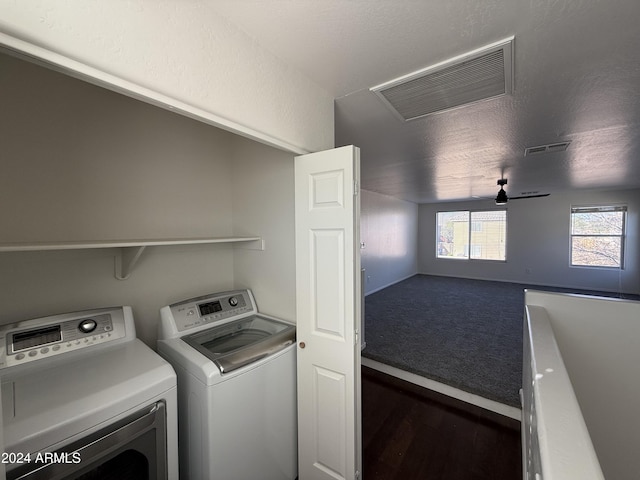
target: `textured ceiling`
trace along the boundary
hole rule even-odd
[[[362,188],[418,203],[468,199],[477,196],[496,196],[496,180],[503,175],[508,179],[507,191],[512,197],[530,191],[550,192],[581,188],[640,188],[640,3],[636,0],[501,0],[383,0],[216,0],[211,7],[276,55],[318,83],[336,98],[336,146],[353,144],[362,148]],[[368,88],[514,35],[514,93],[409,122],[401,122]],[[570,140],[567,151],[524,157],[525,147]]]

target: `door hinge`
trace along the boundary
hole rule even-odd
[[[355,333],[354,338],[355,338],[354,345],[356,345],[356,347],[359,343],[359,330],[357,329],[355,329]]]
[[[360,475],[360,471],[356,471],[355,474],[355,480],[360,480],[361,476]]]
[[[354,196],[357,196],[359,193],[359,185],[357,180],[354,180]]]

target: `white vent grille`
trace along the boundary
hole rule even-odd
[[[405,121],[416,119],[428,115],[460,107],[468,104],[506,94],[511,93],[513,88],[513,38],[502,41],[404,76],[377,86],[370,89],[400,118]]]
[[[548,153],[565,151],[569,147],[570,141],[562,142],[550,144],[531,147],[526,147],[524,155],[527,156]]]

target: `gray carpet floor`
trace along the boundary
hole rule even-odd
[[[417,275],[368,296],[365,300],[365,348],[362,353],[364,357],[407,371],[510,406],[520,407],[519,392],[521,386],[524,289],[531,289],[589,294],[603,293],[499,282],[421,275]]]

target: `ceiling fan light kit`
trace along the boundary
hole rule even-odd
[[[498,205],[506,205],[508,201],[508,197],[504,189],[504,185],[508,184],[506,179],[499,179],[496,184],[500,186],[500,189],[495,199],[495,204]]]

